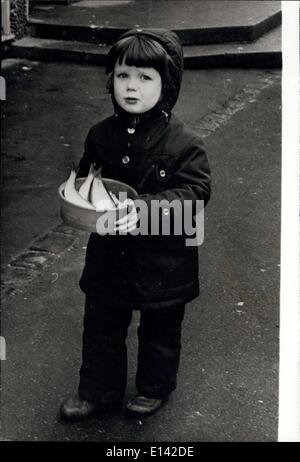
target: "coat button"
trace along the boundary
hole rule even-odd
[[[130,159],[129,156],[124,156],[122,159],[123,164],[125,164],[129,163]]]
[[[135,132],[135,128],[127,128],[127,132],[130,134],[134,134]]]
[[[164,208],[163,210],[163,214],[165,215],[169,215],[169,209],[168,208]]]
[[[159,173],[161,177],[165,177],[166,175],[166,171],[164,170],[160,170],[160,172]]]

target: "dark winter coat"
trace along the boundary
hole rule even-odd
[[[80,162],[80,173],[85,176],[91,163],[101,166],[103,177],[116,179],[132,186],[138,193],[137,199],[143,199],[150,205],[152,199],[166,199],[170,202],[174,199],[191,200],[194,206],[196,200],[202,200],[206,205],[210,196],[210,173],[207,159],[201,139],[181,121],[170,112],[177,99],[181,80],[182,66],[182,55],[173,33],[153,31],[155,35],[173,57],[177,72],[173,72],[175,91],[164,98],[154,109],[137,117],[130,116],[115,106],[115,114],[92,127],[86,139],[84,156]],[[92,233],[88,243],[85,266],[80,282],[81,289],[88,295],[109,306],[129,306],[133,309],[141,309],[165,307],[190,301],[199,294],[198,267],[198,246],[185,246],[185,236],[166,235],[152,236],[113,235],[103,236]],[[134,127],[134,133],[129,133],[127,129]],[[174,213],[171,207],[167,213]]]

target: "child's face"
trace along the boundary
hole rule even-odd
[[[145,67],[128,66],[123,62],[119,65],[118,61],[115,65],[113,82],[114,88],[114,95],[117,102],[124,110],[130,113],[135,114],[143,113],[153,108],[160,99],[162,88],[162,81],[159,72],[155,69],[151,67]]]

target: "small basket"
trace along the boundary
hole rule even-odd
[[[105,211],[100,211],[89,209],[87,209],[67,201],[64,196],[64,190],[66,181],[59,186],[60,206],[60,211],[61,217],[64,223],[69,226],[86,231],[92,232],[96,232],[100,234],[106,231],[113,231],[113,225],[116,218],[120,218],[128,213],[127,210],[127,206],[116,208],[118,207]],[[105,178],[101,178],[107,190],[119,197],[120,193],[126,193],[128,198],[132,199],[138,194],[133,188],[126,184],[116,180]],[[77,190],[79,189],[81,184],[85,181],[86,178],[78,178],[75,184]],[[107,222],[103,228],[104,217]]]

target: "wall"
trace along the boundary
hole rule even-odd
[[[15,36],[17,40],[25,35],[26,35],[26,29],[28,9],[28,0],[10,0],[10,15],[11,27],[11,31]]]

